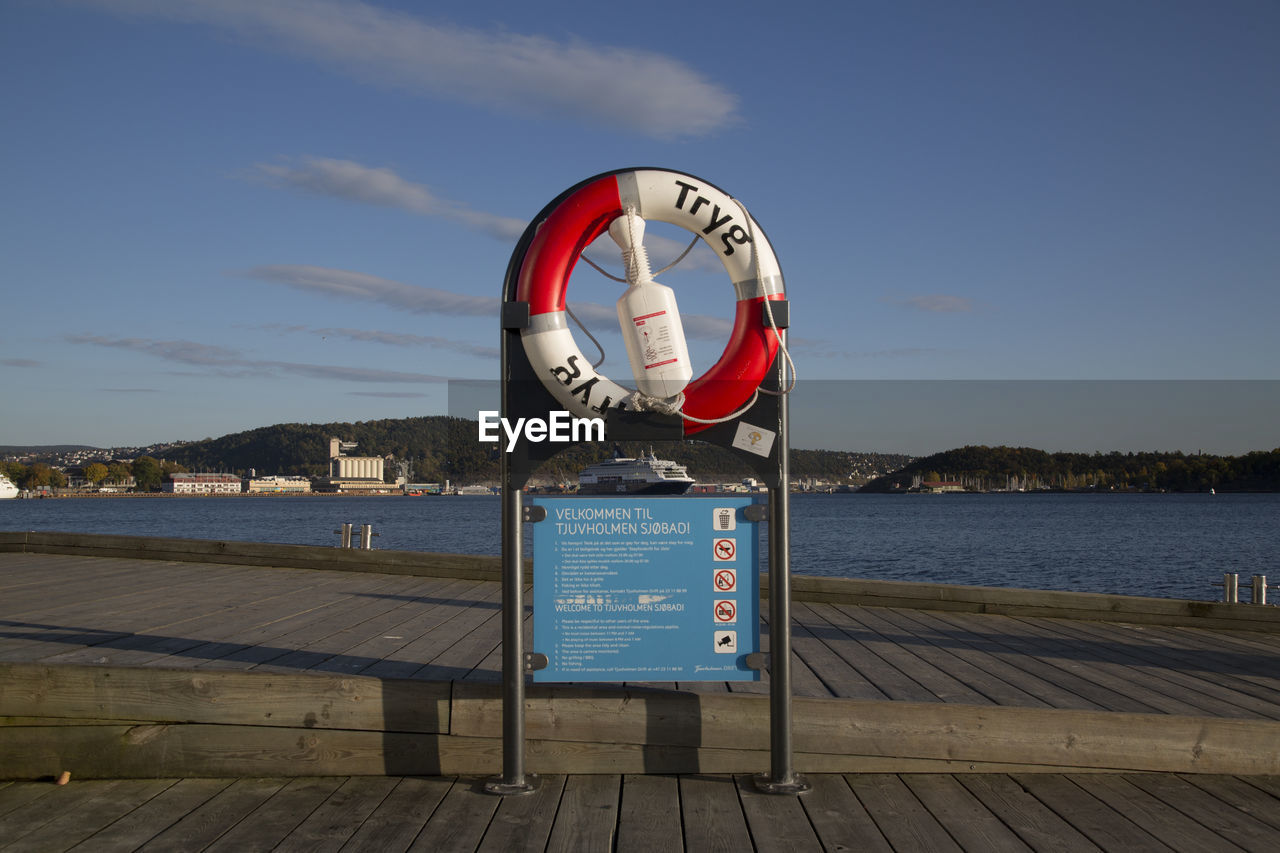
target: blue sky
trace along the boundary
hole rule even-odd
[[[0,443],[124,445],[208,437],[274,423],[346,421],[445,413],[448,380],[497,377],[497,302],[507,262],[523,225],[562,190],[600,171],[639,165],[669,167],[713,182],[741,199],[770,235],[792,298],[792,349],[802,382],[850,380],[1275,380],[1280,359],[1280,50],[1280,6],[1270,0],[1166,0],[685,4],[449,3],[319,0],[7,0],[0,9],[0,189],[0,257],[5,321],[0,347]],[[1090,409],[1077,439],[993,420],[990,440],[1060,449],[1269,449],[1270,412],[1246,405],[1235,418],[1254,418],[1248,438],[1216,430],[1189,397],[1185,432],[1131,436],[1132,413],[1109,434],[1106,406]],[[942,432],[895,447],[892,411],[849,395],[835,413],[797,424],[795,445],[921,453],[959,444]],[[677,289],[683,314],[703,320],[690,346],[697,369],[717,358],[734,304],[729,282],[696,254],[662,280]],[[612,305],[618,286],[583,265],[572,279],[571,302]],[[620,336],[603,326],[608,375],[627,374]],[[684,233],[652,228],[654,261]]]

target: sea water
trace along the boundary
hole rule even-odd
[[[791,497],[791,562],[796,574],[1112,593],[1206,600],[1219,599],[1223,572],[1239,572],[1244,587],[1255,572],[1280,583],[1280,494],[1046,494],[822,495],[798,494]],[[62,498],[0,501],[0,530],[35,530],[335,546],[342,523],[373,525],[375,549],[495,555],[501,552],[500,499],[482,496]],[[527,541],[537,525],[525,525]]]

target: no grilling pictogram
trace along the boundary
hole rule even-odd
[[[730,569],[720,569],[715,572],[714,584],[717,591],[726,592],[736,591],[736,570]]]
[[[736,560],[736,541],[731,538],[719,538],[714,541],[713,550],[713,557],[715,561],[726,562]]]
[[[714,613],[716,622],[722,624],[733,624],[736,620],[736,603],[731,600],[719,600],[715,602]]]

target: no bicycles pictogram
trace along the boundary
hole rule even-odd
[[[736,541],[731,538],[719,538],[714,540],[713,549],[713,559],[718,562],[736,561]]]

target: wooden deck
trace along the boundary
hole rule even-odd
[[[831,850],[1275,850],[1280,820],[1280,632],[1275,609],[1056,593],[797,579],[793,631],[796,766],[814,786],[800,797],[760,795],[749,775],[768,769],[767,684],[531,685],[526,710],[528,767],[542,782],[534,795],[500,798],[479,791],[478,780],[500,769],[499,586],[488,569],[467,559],[256,546],[77,536],[7,550],[0,533],[0,775],[1,850]],[[65,787],[50,781],[64,770],[73,775]]]
[[[497,772],[501,755],[499,584],[477,579],[8,551],[0,562],[0,776],[22,780],[71,770],[79,777],[470,775]],[[1280,632],[1148,623],[1144,625],[958,610],[871,606],[839,600],[830,581],[819,593],[798,595],[794,607],[795,767],[802,772],[944,772],[1041,773],[1082,771],[1280,774]],[[530,686],[526,708],[528,769],[537,773],[752,773],[768,768],[767,683]]]
[[[548,775],[533,795],[500,799],[481,791],[473,778],[337,777],[73,781],[62,788],[48,783],[0,783],[0,843],[6,851],[304,851],[612,851],[632,853],[695,851],[1005,851],[1274,851],[1280,826],[1280,778],[1189,775],[1039,775],[862,774],[813,776],[811,791],[797,798],[759,794],[746,776]]]

